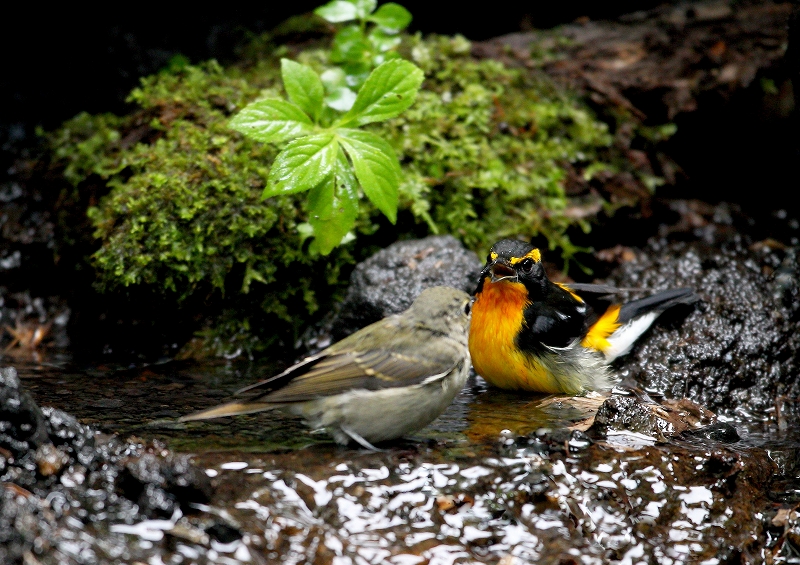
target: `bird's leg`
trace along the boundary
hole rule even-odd
[[[376,447],[369,442],[361,436],[355,432],[344,427],[345,426],[340,426],[341,431],[353,440],[359,444],[363,447],[369,450],[377,452],[381,452],[385,450],[383,450]]]

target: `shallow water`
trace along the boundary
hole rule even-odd
[[[68,556],[90,551],[99,561],[165,563],[392,563],[397,564],[504,563],[722,563],[734,560],[789,562],[797,519],[787,512],[800,500],[800,455],[797,428],[734,415],[728,417],[743,439],[731,445],[700,439],[660,442],[641,434],[617,433],[593,442],[564,428],[591,416],[603,399],[573,402],[565,398],[517,395],[491,389],[474,377],[442,417],[417,435],[386,446],[380,453],[337,446],[323,433],[307,431],[299,420],[270,413],[186,424],[177,423],[176,417],[221,402],[235,389],[278,371],[281,367],[229,362],[203,365],[173,362],[142,367],[80,366],[56,360],[48,364],[15,363],[25,384],[40,405],[61,408],[109,433],[163,440],[173,451],[188,452],[215,484],[215,495],[208,505],[195,506],[193,513],[137,523],[85,523],[61,551]],[[781,508],[790,516],[781,526],[773,523]]]
[[[49,405],[68,411],[85,423],[94,425],[110,433],[153,437],[167,441],[171,449],[178,451],[233,449],[265,452],[331,442],[325,433],[308,431],[298,419],[278,413],[264,413],[197,423],[183,424],[176,421],[178,417],[226,401],[236,389],[280,371],[281,366],[225,362],[200,364],[175,362],[136,367],[93,366],[89,368],[78,368],[67,362],[56,362],[46,365],[32,363],[15,365],[26,386],[41,406]],[[493,442],[504,429],[522,436],[542,427],[562,426],[589,417],[598,403],[589,403],[585,409],[552,401],[551,397],[518,395],[488,388],[481,378],[473,376],[458,397],[442,416],[412,439],[410,443],[441,442],[450,447],[471,445],[475,448],[484,448],[483,441]]]

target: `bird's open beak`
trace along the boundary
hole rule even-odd
[[[490,266],[491,282],[494,283],[505,280],[509,280],[512,282],[518,282],[518,276],[515,270],[509,265],[499,262],[495,262]]]

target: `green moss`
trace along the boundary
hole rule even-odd
[[[494,241],[507,236],[545,234],[554,247],[570,248],[563,231],[575,221],[564,215],[569,202],[563,190],[567,167],[604,169],[613,166],[600,160],[613,141],[606,124],[599,121],[577,100],[558,90],[542,77],[507,68],[497,61],[471,59],[461,38],[433,38],[424,42],[418,39],[411,50],[413,58],[425,71],[428,79],[414,106],[400,117],[378,128],[378,133],[392,141],[404,164],[405,180],[401,188],[404,205],[421,221],[427,221],[432,230],[454,234],[482,256]]]
[[[305,196],[281,196],[262,201],[260,195],[277,148],[249,141],[226,126],[232,114],[256,97],[278,94],[279,72],[273,55],[252,64],[224,69],[214,62],[147,77],[129,98],[138,109],[126,117],[80,115],[49,136],[55,161],[63,167],[65,179],[79,191],[89,178],[101,178],[109,193],[87,211],[99,245],[92,258],[101,289],[139,285],[162,289],[180,301],[199,296],[222,304],[206,338],[219,349],[248,349],[293,339],[316,311],[343,287],[342,271],[374,249],[375,242],[402,238],[363,200],[354,240],[323,259],[305,252],[302,237]],[[426,83],[414,106],[401,117],[371,128],[395,146],[404,169],[400,206],[405,233],[453,233],[482,256],[495,240],[505,236],[543,234],[569,254],[574,251],[564,233],[579,221],[567,211],[574,202],[565,195],[565,179],[570,171],[587,180],[595,172],[620,168],[608,129],[577,99],[560,91],[543,77],[507,68],[495,61],[471,59],[468,42],[462,38],[409,38],[408,55],[426,71]],[[323,65],[327,53],[318,49],[301,55],[306,63]]]

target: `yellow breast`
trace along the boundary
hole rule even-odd
[[[527,291],[521,283],[504,281],[493,283],[487,279],[473,306],[469,340],[469,347],[473,365],[477,372],[491,384],[500,388],[554,393],[562,390],[551,374],[534,357],[519,350],[515,344],[515,339],[524,323],[524,309],[528,304]]]

